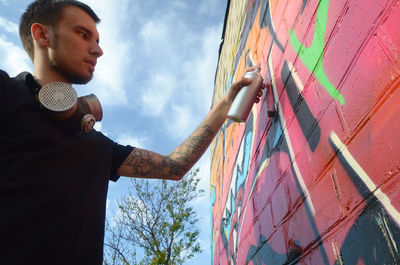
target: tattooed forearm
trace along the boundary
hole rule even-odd
[[[210,126],[204,125],[200,125],[190,137],[189,137],[170,154],[167,157],[150,151],[138,148],[133,150],[123,163],[122,168],[129,170],[125,175],[134,177],[149,178],[174,179],[179,179],[183,177],[198,160],[206,150],[213,139],[215,134],[212,130]]]
[[[206,150],[213,139],[215,134],[212,130],[210,126],[206,125],[200,125],[197,130],[180,145],[170,154],[170,157],[175,160],[180,162],[181,165],[189,168],[193,166]]]
[[[175,175],[178,168],[177,163],[173,161],[166,156],[161,155],[150,151],[141,149],[139,148],[135,148],[126,159],[124,163],[125,166],[129,166],[131,172],[128,172],[129,176],[145,178],[163,178],[164,176],[168,176]]]

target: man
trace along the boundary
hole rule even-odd
[[[180,145],[168,155],[161,155],[150,151],[117,144],[95,130],[86,133],[72,129],[67,121],[55,119],[42,107],[38,99],[38,92],[51,82],[62,82],[68,84],[85,84],[92,79],[97,60],[104,53],[99,45],[99,36],[96,25],[100,20],[90,7],[80,2],[72,0],[37,0],[31,4],[21,18],[20,35],[24,47],[33,62],[33,74],[23,73],[12,79],[4,71],[0,71],[0,120],[2,127],[0,134],[0,209],[2,216],[0,220],[0,264],[101,264],[102,260],[106,193],[109,179],[117,181],[119,176],[180,180],[203,154],[226,119],[226,115],[236,93],[242,86],[250,84],[251,80],[243,78],[233,84],[226,95],[214,107],[194,132]],[[256,101],[262,96],[261,86]]]

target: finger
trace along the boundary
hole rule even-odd
[[[253,66],[248,68],[247,67],[246,72],[252,72],[256,70],[258,70],[259,73],[261,69],[260,66]]]
[[[260,97],[263,95],[263,91],[261,89],[257,91],[257,96]]]
[[[258,98],[255,98],[255,103],[259,103],[260,102],[260,98],[256,97]]]
[[[242,79],[238,81],[238,82],[240,86],[244,86],[249,85],[252,81],[252,79],[243,77]]]
[[[246,72],[253,71],[259,68],[256,66],[252,66],[248,68],[247,67]]]
[[[247,78],[243,78],[239,80],[233,83],[232,82],[231,88],[235,95],[242,87],[243,87],[250,84],[252,81],[252,80]]]

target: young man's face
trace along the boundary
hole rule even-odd
[[[49,65],[67,79],[68,82],[78,84],[84,84],[88,82],[92,79],[97,59],[104,53],[99,45],[99,35],[94,20],[84,11],[78,7],[71,6],[63,8],[63,15],[59,22],[53,31],[53,35],[51,39],[51,45],[49,51]]]

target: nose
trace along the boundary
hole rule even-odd
[[[92,47],[91,46],[90,52],[91,54],[96,56],[97,58],[102,56],[103,55],[103,51],[100,46],[96,41]]]

